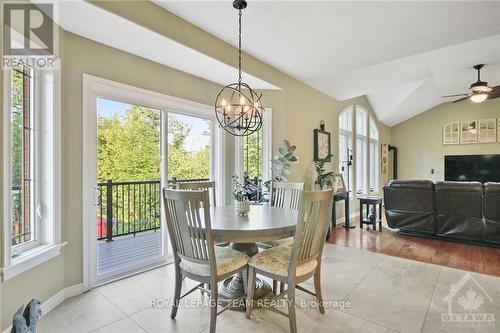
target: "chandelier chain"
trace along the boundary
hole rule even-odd
[[[242,59],[241,55],[242,43],[242,36],[241,38],[242,32],[242,11],[243,10],[239,9],[239,31],[238,35],[239,39],[238,60],[239,71],[238,72],[238,82],[241,87],[242,77]]]

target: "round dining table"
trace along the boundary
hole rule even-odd
[[[241,252],[246,253],[250,257],[258,253],[258,248],[256,243],[282,239],[294,236],[298,213],[290,208],[277,207],[266,205],[252,205],[247,216],[238,216],[233,206],[225,206],[211,207],[210,211],[211,217],[212,232],[215,243],[230,243],[230,247]],[[244,281],[242,273],[227,279],[223,283],[219,291],[219,295],[223,300],[230,301],[238,298],[245,294],[244,287]],[[258,278],[256,282],[254,298],[262,298],[270,292],[271,288],[266,282]]]

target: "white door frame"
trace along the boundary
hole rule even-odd
[[[98,97],[144,106],[162,111],[162,137],[167,138],[168,124],[167,115],[169,111],[194,116],[198,115],[208,119],[213,115],[213,109],[209,106],[116,82],[87,74],[83,74],[83,143],[82,174],[83,228],[83,290],[89,290],[97,285],[159,265],[164,264],[169,259],[168,250],[168,235],[162,208],[161,233],[163,247],[161,257],[137,267],[137,270],[128,270],[121,275],[104,276],[97,278],[97,245],[95,221],[96,184],[97,146],[97,116],[96,101]],[[218,128],[213,126],[215,132],[212,141],[212,177],[218,178],[221,165],[224,136]],[[168,171],[166,160],[168,152],[168,145],[167,140],[162,140],[161,169],[161,188],[166,186]],[[219,199],[224,197],[222,179],[218,183]]]

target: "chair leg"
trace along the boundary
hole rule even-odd
[[[210,333],[215,333],[216,331],[216,325],[218,306],[218,287],[217,283],[210,283],[211,299],[211,303],[210,328]]]
[[[180,299],[182,287],[182,283],[184,279],[177,264],[176,263],[175,270],[175,284],[174,299],[174,303],[172,307],[171,313],[171,317],[173,320],[176,316]]]
[[[273,284],[272,289],[274,295],[277,295],[278,291],[278,282],[277,280],[273,280]]]
[[[288,298],[288,307],[289,322],[290,332],[292,333],[296,333],[297,331],[296,315],[295,308],[295,285],[293,285],[293,286],[289,284],[288,286],[288,290],[287,294]]]
[[[282,282],[280,282],[279,294],[280,292],[281,294],[284,290],[284,285],[286,285]]]
[[[318,267],[315,273],[314,278],[315,293],[319,304],[319,311],[321,314],[325,314],[325,310],[324,308],[322,295],[321,284],[321,275],[319,267]]]
[[[246,311],[246,315],[247,319],[250,319],[251,312],[252,308],[253,298],[255,288],[255,284],[256,274],[254,269],[251,265],[248,268],[248,283],[247,292]]]

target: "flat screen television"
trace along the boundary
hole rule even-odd
[[[500,182],[500,155],[462,155],[458,156],[445,156],[445,181],[478,181],[483,183],[488,182]]]

